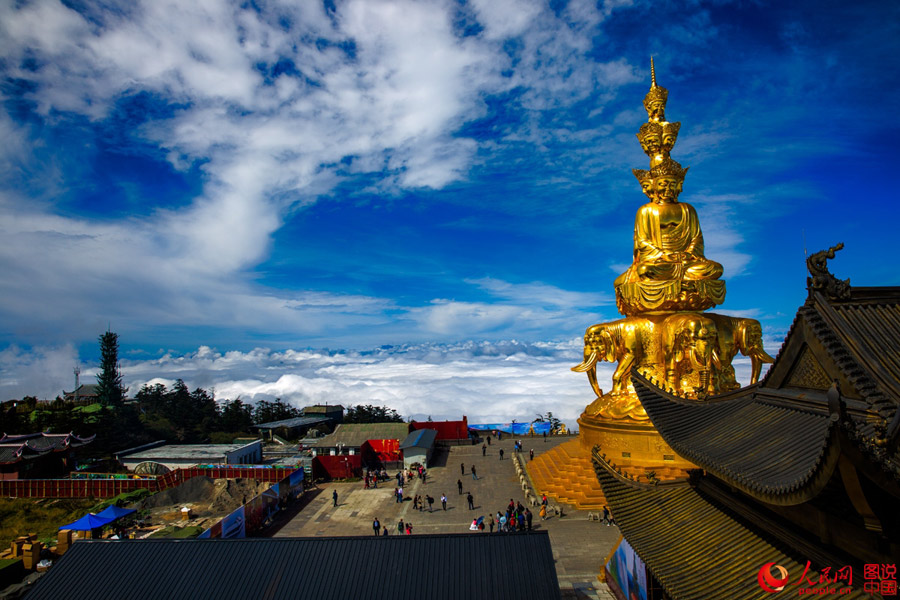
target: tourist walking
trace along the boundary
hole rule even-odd
[[[531,531],[532,529],[532,525],[533,515],[530,509],[526,508],[525,513],[525,517],[526,521],[527,531]]]
[[[400,487],[398,489],[398,502],[401,503],[403,502],[403,489],[404,488]]]
[[[494,514],[490,514],[489,517],[488,523],[489,527],[489,532],[493,534],[495,523],[493,515]]]
[[[611,525],[611,524],[615,525],[616,523],[609,510],[607,506],[604,506],[603,511],[603,522],[605,522],[607,526]]]
[[[504,451],[501,447],[499,450],[499,460],[503,461]]]
[[[477,480],[476,470],[475,465],[472,465],[471,470],[473,480]]]
[[[419,496],[417,495],[415,495],[413,501],[413,510],[418,510],[419,506]]]
[[[465,474],[465,470],[464,463],[461,463],[460,465],[461,471],[461,475],[463,475]]]
[[[458,494],[461,495],[463,491],[463,485],[460,479],[457,483],[458,489]]]
[[[444,512],[445,511],[447,510],[447,498],[446,496],[443,492],[441,496],[441,501]]]
[[[534,450],[532,449],[531,448],[529,452],[530,458],[530,460],[533,461],[534,457]]]
[[[482,453],[483,457],[486,456],[486,444],[483,443],[482,446]]]
[[[375,537],[379,535],[381,529],[381,525],[377,517],[375,517],[375,518],[372,525]]]
[[[468,505],[469,510],[474,510],[474,499],[470,491],[467,495],[467,499]]]
[[[433,508],[434,498],[429,495],[426,495],[426,499],[429,506],[429,512],[433,512]]]
[[[539,510],[539,515],[542,521],[546,519],[547,513],[547,507],[546,505],[542,505],[540,511]]]
[[[336,507],[338,506],[338,492],[335,490],[333,490],[333,495],[332,493],[333,501],[333,506]]]
[[[405,527],[403,519],[401,518],[398,523],[398,534],[400,535],[404,534],[405,530]]]

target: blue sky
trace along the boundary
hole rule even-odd
[[[530,358],[554,356],[567,366],[587,325],[616,318],[611,281],[631,261],[633,216],[644,199],[630,170],[648,166],[634,134],[647,117],[640,104],[649,82],[649,55],[655,55],[659,82],[670,90],[667,117],[683,124],[672,158],[691,168],[681,199],[696,205],[704,232],[707,256],[724,264],[729,295],[720,310],[759,318],[771,353],[776,351],[805,292],[804,244],[811,252],[844,241],[832,270],[855,285],[900,285],[891,242],[899,197],[894,186],[900,8],[892,2],[526,2],[514,1],[154,2],[18,2],[0,6],[0,130],[5,141],[0,153],[0,394],[53,396],[70,384],[73,363],[96,364],[98,335],[108,327],[121,336],[123,367],[132,387],[155,376],[169,382],[186,368],[195,383],[250,397],[279,393],[300,402],[313,397],[318,366],[294,388],[259,391],[290,374],[283,352],[298,351],[407,364],[418,373],[465,358],[445,399],[499,397],[491,384],[466,382],[466,373],[485,374],[497,356],[522,359],[497,418],[520,411],[513,391],[531,389]],[[419,389],[386,388],[373,399],[427,411],[413,400],[434,393],[425,377]],[[584,377],[564,372],[557,393],[571,397],[570,415],[588,402]],[[336,381],[349,382],[372,386],[366,374],[342,374]]]

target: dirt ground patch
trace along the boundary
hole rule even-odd
[[[180,519],[182,507],[190,508],[194,519],[222,518],[268,488],[271,484],[250,479],[213,479],[206,477],[195,477],[186,481],[181,485],[150,496],[137,505],[137,509],[150,511],[151,518],[157,521],[161,520],[166,522]]]

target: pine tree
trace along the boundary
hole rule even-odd
[[[117,408],[122,405],[126,391],[122,385],[122,377],[119,370],[118,357],[118,334],[108,331],[99,337],[101,356],[100,372],[97,377],[98,387],[97,391],[100,403],[104,406]]]

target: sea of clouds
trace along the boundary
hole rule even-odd
[[[576,418],[594,398],[585,375],[569,371],[582,360],[582,339],[555,342],[467,342],[451,344],[422,344],[382,347],[365,351],[291,350],[276,351],[260,348],[245,352],[237,351],[220,352],[205,346],[187,354],[166,354],[154,359],[120,361],[123,381],[132,396],[145,384],[161,383],[170,386],[180,378],[192,389],[199,387],[212,391],[219,401],[238,398],[250,403],[278,398],[298,407],[319,403],[340,404],[346,407],[359,404],[385,405],[398,411],[404,418],[444,420],[467,416],[471,424],[530,420],[551,411],[571,428],[577,428]],[[51,352],[29,353],[8,349],[0,354],[0,397],[20,397],[22,386],[35,386],[30,393],[50,398],[72,388],[72,366],[77,358],[70,347]],[[733,363],[740,383],[749,383],[750,359],[738,356]],[[602,388],[609,389],[613,364],[598,364],[598,378]],[[87,366],[80,375],[83,383],[92,383],[98,370]]]

